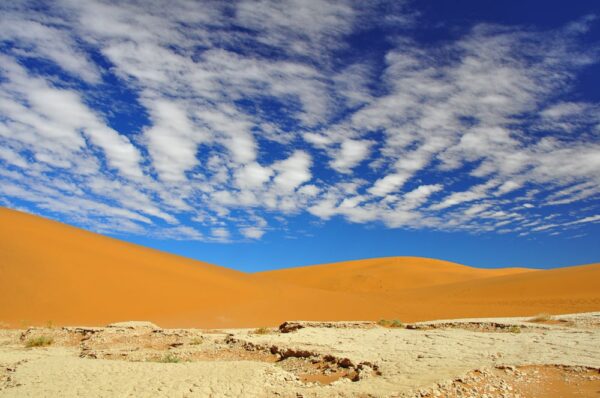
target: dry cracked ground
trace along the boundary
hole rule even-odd
[[[488,398],[565,397],[600,397],[600,312],[537,318],[473,319],[427,322],[404,325],[390,322],[288,322],[275,329],[202,330],[198,329],[162,329],[148,322],[129,322],[100,327],[31,328],[24,330],[0,330],[0,397],[259,397],[484,397]]]

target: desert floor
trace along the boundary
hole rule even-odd
[[[448,397],[600,397],[600,312],[549,317],[468,319],[401,324],[366,322],[288,322],[272,329],[163,329],[148,322],[129,322],[100,327],[54,327],[0,330],[0,397],[113,397]]]

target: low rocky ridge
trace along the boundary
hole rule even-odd
[[[444,329],[449,329],[454,328],[484,332],[514,332],[518,329],[520,331],[532,331],[554,327],[572,327],[580,329],[592,329],[600,327],[600,315],[597,313],[590,313],[586,314],[569,314],[557,316],[553,316],[546,314],[529,318],[507,318],[504,322],[497,319],[471,319],[449,320],[442,320],[423,322],[419,322],[405,325],[407,329],[421,330]]]
[[[279,326],[278,330],[282,333],[288,333],[305,328],[324,328],[347,329],[369,329],[377,327],[377,323],[370,321],[346,321],[328,322],[306,321],[286,321]]]

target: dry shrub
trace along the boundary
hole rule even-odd
[[[167,354],[158,360],[158,362],[165,363],[179,363],[182,361],[179,357],[174,354],[170,353]]]
[[[52,337],[48,336],[41,336],[37,337],[31,338],[26,341],[25,345],[27,348],[38,347],[42,347],[51,345],[54,341]]]
[[[508,330],[509,333],[514,333],[516,334],[521,333],[521,329],[520,327],[516,325],[513,325],[509,327]]]
[[[395,328],[403,328],[406,326],[402,322],[396,319],[394,320],[390,320],[382,319],[377,322],[377,324],[384,327]]]

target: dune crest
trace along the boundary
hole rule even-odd
[[[13,326],[53,324],[58,325],[99,325],[128,320],[148,320],[167,327],[242,327],[273,326],[290,319],[323,320],[376,320],[381,318],[413,321],[455,317],[496,316],[526,316],[541,312],[560,313],[600,310],[600,294],[595,283],[600,279],[600,264],[543,271],[520,269],[479,269],[439,260],[403,257],[364,260],[249,274],[131,244],[40,217],[0,207],[0,322]]]
[[[369,293],[384,293],[395,292],[402,289],[422,288],[497,276],[510,275],[536,271],[531,269],[518,268],[483,269],[466,266],[448,261],[418,257],[386,257],[333,263],[262,272],[255,274],[256,278],[267,280],[283,282],[332,291],[355,291]]]

